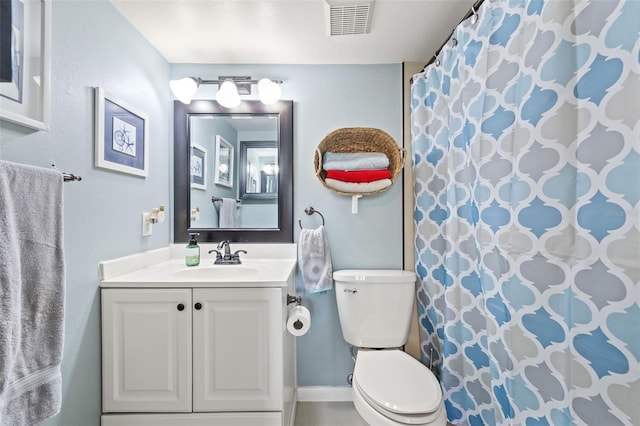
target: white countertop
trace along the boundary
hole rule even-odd
[[[214,265],[215,256],[207,253],[211,249],[216,248],[216,244],[202,244],[200,265],[193,267],[186,267],[184,259],[184,246],[174,245],[164,248],[106,261],[100,263],[100,288],[144,287],[284,287],[295,272],[296,262],[296,244],[232,244],[232,250],[246,250],[248,254],[241,254],[242,263],[238,265]]]

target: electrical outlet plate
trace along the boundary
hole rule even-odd
[[[144,212],[146,213],[142,213],[142,236],[151,236],[152,234],[152,226],[151,221],[147,217],[151,214],[148,212]]]

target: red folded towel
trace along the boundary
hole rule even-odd
[[[370,182],[383,179],[390,179],[392,175],[389,170],[355,170],[351,171],[333,170],[327,170],[326,178],[340,180],[346,182],[355,182],[359,183],[366,182]]]

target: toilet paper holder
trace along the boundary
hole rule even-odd
[[[288,305],[294,303],[297,305],[301,305],[301,296],[294,296],[287,294],[287,300],[286,298],[287,304]]]

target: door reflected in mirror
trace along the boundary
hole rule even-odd
[[[240,200],[261,199],[272,199],[277,198],[279,169],[278,160],[278,150],[276,141],[242,141],[240,145],[241,153],[240,165],[245,172],[240,178]]]

